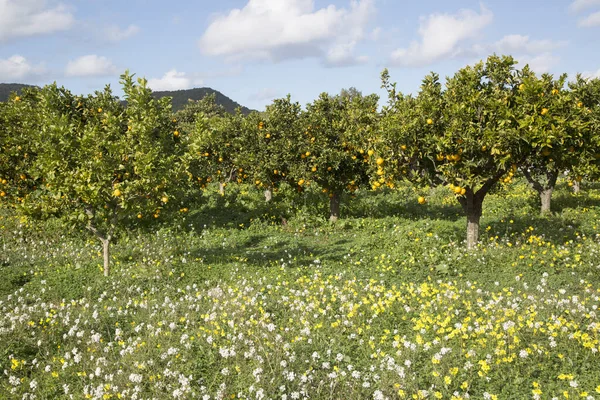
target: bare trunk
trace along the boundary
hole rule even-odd
[[[474,249],[477,245],[479,236],[479,230],[480,218],[482,214],[482,208],[483,200],[487,192],[493,183],[486,185],[475,194],[471,188],[467,188],[465,195],[458,198],[459,201],[467,217],[467,249],[470,250]]]
[[[479,193],[475,194],[470,188],[460,202],[467,217],[467,249],[471,250],[477,246],[479,235],[479,226],[482,213],[482,204],[485,193]]]
[[[265,200],[266,202],[270,202],[272,199],[273,193],[271,188],[267,188],[264,192]]]
[[[551,212],[551,201],[553,190],[553,188],[546,188],[546,189],[540,192],[541,206],[541,212],[542,214]]]
[[[471,250],[477,246],[479,233],[480,215],[475,213],[467,215],[467,249]]]
[[[558,176],[558,170],[546,170],[546,184],[541,183],[533,177],[527,169],[523,169],[524,174],[526,178],[530,183],[533,189],[537,191],[540,197],[541,201],[541,212],[542,214],[550,212],[551,202],[551,198],[554,187],[555,187]]]
[[[108,277],[110,273],[110,238],[105,238],[107,239],[101,239],[101,240],[103,247],[103,258],[104,266],[103,264],[104,269],[103,269],[105,278],[106,277]]]
[[[87,228],[101,241],[103,248],[103,268],[104,276],[108,277],[110,273],[110,243],[113,237],[113,229],[116,223],[117,219],[117,214],[116,209],[114,210],[111,223],[112,227],[108,229],[108,233],[104,233],[97,229],[93,222],[94,216],[95,215],[94,210],[90,207],[86,207],[85,211],[89,218]]]
[[[573,192],[575,193],[579,193],[580,191],[580,182],[576,180],[576,181],[573,182]]]
[[[482,213],[482,209],[484,198],[491,189],[506,172],[505,170],[501,170],[495,175],[489,178],[475,193],[472,188],[467,187],[465,195],[457,198],[462,207],[467,217],[467,249],[470,250],[474,249],[477,245],[479,236],[479,226]]]
[[[219,182],[219,192],[221,196],[224,196],[225,192],[224,190],[225,186],[223,182]]]
[[[329,220],[332,222],[336,222],[339,218],[340,214],[340,197],[339,193],[335,192],[332,192],[332,194],[330,198],[330,216]]]

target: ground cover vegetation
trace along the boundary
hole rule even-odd
[[[289,97],[275,101],[263,113],[227,114],[208,98],[174,114],[167,99],[154,99],[144,80],[122,75],[126,103],[115,97],[109,88],[82,98],[54,85],[25,89],[0,105],[0,274],[0,397],[11,399],[161,399],[168,398],[335,399],[600,398],[600,270],[600,186],[597,182],[600,153],[600,81],[535,74],[526,67],[518,70],[512,57],[491,56],[484,62],[464,68],[442,82],[435,73],[424,78],[420,91],[412,96],[399,93],[386,70],[381,79],[389,100],[380,110],[377,97],[350,90],[335,96],[324,94],[304,109]]]

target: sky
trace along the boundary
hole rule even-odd
[[[108,84],[120,96],[119,76],[127,69],[139,77],[145,77],[153,90],[175,90],[209,86],[247,107],[262,111],[273,99],[289,95],[304,106],[323,92],[339,93],[342,88],[356,87],[365,94],[376,93],[385,98],[380,79],[381,70],[388,68],[393,82],[397,82],[397,89],[405,93],[415,93],[425,75],[433,71],[445,77],[494,53],[513,55],[521,65],[529,64],[537,73],[600,76],[600,0],[410,0],[170,0],[0,0],[0,82],[42,85],[55,82],[78,94],[94,93]]]

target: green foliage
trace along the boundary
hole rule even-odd
[[[395,85],[390,84],[387,70],[382,75],[383,85],[388,91],[390,101],[384,112],[379,150],[384,165],[380,163],[378,175],[386,173],[397,179],[407,179],[414,182],[448,185],[454,192],[468,217],[468,246],[472,248],[477,240],[478,219],[481,215],[483,199],[499,180],[510,171],[514,173],[515,165],[528,156],[527,147],[518,133],[515,97],[521,80],[514,68],[516,61],[510,57],[490,56],[487,61],[463,68],[447,80],[443,89],[437,75],[432,73],[425,78],[417,97],[407,96],[396,93]]]
[[[166,206],[172,189],[174,194],[179,180],[178,159],[182,153],[178,138],[174,137],[175,126],[172,120],[168,99],[157,100],[153,98],[145,80],[141,79],[135,84],[131,75],[127,73],[121,78],[128,106],[124,107],[112,93],[109,87],[84,98],[75,96],[65,89],[52,84],[42,89],[39,96],[39,106],[35,111],[39,115],[41,128],[34,138],[36,156],[30,171],[34,178],[44,182],[38,190],[26,197],[23,206],[32,214],[46,215],[58,213],[79,226],[86,227],[103,240],[109,241],[117,233],[130,225],[133,219],[159,215],[161,209]]]
[[[597,180],[600,176],[600,79],[585,79],[578,74],[575,81],[569,84],[572,95],[577,107],[581,110],[579,114],[585,124],[584,141],[583,146],[576,148],[577,152],[577,157],[576,162],[571,165],[573,178],[579,181],[583,178],[593,180]]]
[[[24,88],[20,95],[14,94],[7,103],[0,103],[0,205],[15,207],[20,205],[24,198],[34,191],[36,187],[40,182],[31,175],[31,166],[36,157],[34,146],[31,138],[40,128],[39,114],[36,112],[39,99],[39,90],[35,88]]]
[[[352,192],[362,185],[368,182],[367,166],[369,157],[367,150],[369,143],[377,128],[377,103],[378,99],[377,95],[346,97],[331,97],[324,93],[308,107],[303,117],[304,137],[297,159],[300,165],[298,186],[313,181],[332,194],[340,194],[345,191]]]
[[[264,113],[252,113],[246,118],[242,135],[244,144],[241,150],[241,164],[245,171],[256,185],[264,188],[277,189],[282,182],[294,183],[294,178],[299,175],[298,168],[298,155],[303,141],[301,119],[302,112],[300,104],[291,102],[290,95],[286,98],[277,99],[268,107]]]
[[[386,107],[382,131],[382,138],[387,154],[386,163],[397,177],[406,177],[410,180],[454,185],[474,193],[493,184],[510,169],[511,164],[523,158],[525,154],[521,146],[515,123],[514,108],[514,96],[519,82],[513,67],[515,62],[512,58],[491,56],[486,62],[463,68],[447,81],[444,89],[435,73],[425,78],[417,97],[396,94],[395,89],[389,84],[388,76],[384,74],[384,86],[389,88],[390,104]]]
[[[203,188],[210,182],[218,182],[222,184],[226,184],[235,178],[243,179],[243,171],[238,171],[240,163],[239,158],[243,147],[241,131],[243,131],[244,119],[240,113],[235,115],[215,116],[211,118],[203,116],[197,120],[194,129],[190,134],[188,139],[186,159],[186,169],[191,180],[197,182]]]
[[[216,93],[205,95],[201,100],[188,100],[188,104],[181,109],[175,112],[174,116],[180,129],[185,132],[191,132],[194,128],[196,121],[200,118],[205,117],[209,118],[216,117],[224,117],[227,112],[224,106],[216,103]]]
[[[526,159],[522,163],[524,173],[535,189],[540,192],[553,188],[559,172],[571,170],[577,165],[585,164],[590,157],[590,147],[593,142],[593,132],[586,123],[585,108],[578,106],[577,94],[565,89],[566,74],[554,80],[551,75],[545,74],[539,78],[526,68],[523,72],[523,82],[519,88],[519,94],[516,99],[518,114],[519,134],[528,147]]]

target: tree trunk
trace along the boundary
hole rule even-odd
[[[553,188],[547,188],[545,189],[539,193],[541,201],[541,212],[542,214],[551,212],[551,201],[553,190]]]
[[[480,216],[475,214],[467,215],[467,249],[470,250],[474,249],[477,245],[478,241],[479,232]]]
[[[533,189],[537,191],[540,197],[541,201],[541,214],[549,213],[551,209],[551,199],[554,187],[555,187],[558,176],[558,170],[546,170],[546,184],[541,183],[534,178],[527,169],[523,169],[523,172],[526,178],[530,183]]]
[[[580,193],[580,182],[576,180],[573,183],[573,192],[577,194],[578,193]]]
[[[225,186],[223,182],[219,182],[219,194],[222,196],[224,196],[225,192],[224,190]]]
[[[110,273],[110,243],[113,237],[113,229],[116,224],[117,220],[117,212],[114,208],[111,222],[111,226],[106,233],[99,231],[94,224],[93,220],[95,215],[94,210],[90,207],[86,205],[85,211],[89,218],[88,222],[87,229],[91,232],[101,241],[103,248],[103,268],[104,276],[108,277]]]
[[[330,198],[330,216],[329,220],[332,222],[336,222],[339,218],[340,214],[340,194],[337,192],[332,192],[332,194]]]
[[[490,178],[481,186],[477,192],[474,192],[472,188],[468,187],[467,186],[465,195],[457,198],[462,207],[467,217],[467,249],[472,250],[477,246],[479,234],[479,226],[482,213],[482,207],[484,199],[487,194],[491,189],[507,171],[501,169],[497,174]]]
[[[271,188],[267,188],[264,192],[265,200],[266,202],[270,202],[272,199],[273,193]]]
[[[100,239],[102,243],[103,247],[103,263],[104,269],[103,269],[105,278],[106,277],[108,277],[110,273],[110,249],[109,251],[110,243],[110,238],[105,238],[107,239]]]
[[[480,220],[482,213],[483,196],[479,196],[473,193],[472,190],[468,190],[463,201],[461,203],[466,214],[467,218],[467,249],[470,250],[474,249],[477,245],[479,236],[479,230]]]

